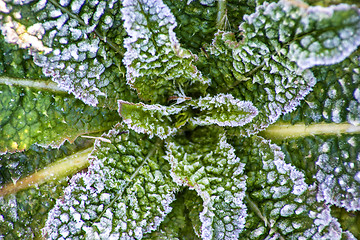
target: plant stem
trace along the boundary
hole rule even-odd
[[[45,90],[53,92],[57,92],[64,93],[68,94],[68,92],[58,87],[57,83],[53,82],[49,80],[37,80],[27,79],[13,78],[4,76],[0,76],[0,84],[11,85],[15,85],[17,86],[35,88],[41,90]]]
[[[266,138],[275,139],[279,139],[294,138],[310,136],[315,135],[330,135],[351,134],[360,133],[360,126],[355,126],[351,124],[347,123],[317,123],[308,125],[302,124],[297,124],[293,125],[289,124],[275,124],[270,126],[260,134]]]
[[[0,188],[0,197],[10,194],[13,194],[19,191],[38,186],[44,183],[65,177],[73,174],[85,168],[89,165],[88,156],[92,152],[93,146],[84,150],[71,155],[51,164],[43,169],[13,183],[10,183]]]
[[[227,19],[227,8],[226,10],[227,1],[225,0],[218,0],[217,9],[217,16],[216,23],[217,29],[221,30],[225,30],[227,22],[225,21],[229,21]]]

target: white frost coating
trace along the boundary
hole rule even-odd
[[[359,104],[360,102],[360,88],[356,88],[353,94],[354,97]]]
[[[213,97],[208,96],[206,97],[201,97],[197,100],[192,102],[193,108],[198,108],[205,113],[198,117],[194,117],[190,120],[195,124],[202,125],[207,125],[216,124],[220,126],[242,126],[252,121],[252,120],[258,113],[257,109],[251,102],[245,101],[241,101],[235,98],[230,94],[219,94]],[[212,115],[213,113],[217,113],[216,115]]]
[[[135,192],[129,196],[130,204],[125,204],[123,199],[119,198],[116,203],[110,206],[111,198],[115,196],[113,192],[123,191],[123,186],[126,186],[126,181],[114,177],[115,169],[111,166],[111,160],[106,157],[102,160],[95,157],[98,148],[106,152],[110,150],[104,146],[102,142],[97,140],[95,144],[95,149],[90,160],[90,165],[87,173],[77,174],[70,180],[70,184],[65,190],[65,194],[63,198],[58,200],[54,208],[50,211],[44,232],[51,239],[57,239],[58,235],[58,230],[63,226],[69,227],[69,231],[68,239],[73,239],[85,230],[87,239],[134,239],[134,237],[140,237],[145,233],[149,232],[157,228],[164,218],[171,210],[170,204],[175,198],[174,192],[178,189],[165,189],[164,193],[160,193],[155,196],[159,202],[153,206],[148,206],[147,210],[150,214],[141,215],[142,206],[139,206],[139,200]],[[120,130],[110,130],[104,137],[110,139],[118,138],[114,142],[122,145],[122,139],[119,134]],[[98,221],[93,224],[91,220],[98,218],[100,211],[104,213]],[[139,219],[137,220],[128,218],[129,214]],[[69,222],[65,213],[69,213]],[[65,227],[64,228],[63,235],[67,234]],[[130,143],[127,140],[125,145]],[[68,221],[66,225],[62,223]]]
[[[127,82],[131,88],[140,91],[136,88],[137,80],[140,82],[144,81],[148,76],[138,71],[143,68],[146,69],[149,65],[155,68],[160,68],[160,63],[156,61],[165,55],[169,62],[163,70],[161,74],[156,75],[159,80],[159,85],[161,81],[165,85],[172,85],[172,91],[177,91],[181,87],[178,81],[183,81],[182,78],[192,81],[199,81],[203,83],[208,83],[211,81],[202,77],[201,73],[191,62],[195,57],[189,51],[182,49],[175,35],[174,30],[177,24],[175,19],[170,10],[161,0],[143,1],[125,0],[123,3],[122,16],[124,20],[124,27],[128,33],[129,37],[124,40],[124,45],[127,50],[124,56],[123,61],[127,68]],[[180,65],[186,69],[174,76],[176,74],[174,70],[176,65]],[[153,56],[148,58],[147,53],[151,53]],[[173,77],[167,77],[168,71]],[[154,25],[152,30],[147,27],[152,25]],[[161,48],[161,52],[154,51]],[[156,27],[157,23],[160,26]]]
[[[326,19],[331,19],[336,12],[340,11],[349,11],[354,10],[354,13],[346,19],[343,20],[343,26],[334,26],[338,29],[333,30],[329,30],[316,38],[318,42],[310,36],[308,36],[301,40],[299,45],[297,42],[290,44],[289,57],[291,60],[296,62],[301,68],[306,69],[318,65],[331,65],[340,62],[350,55],[360,44],[360,11],[352,6],[344,4],[328,7],[312,6],[305,8],[299,8],[299,13],[306,17],[301,18],[301,28],[303,28],[305,32],[310,31],[311,33],[311,26],[314,21],[326,21]],[[321,28],[321,26],[317,26],[317,28]]]
[[[52,51],[52,49],[44,46],[41,40],[45,32],[43,26],[39,23],[34,24],[26,29],[26,27],[20,23],[15,21],[8,15],[5,19],[5,23],[1,25],[1,30],[7,42],[18,45],[21,48],[30,48],[30,50],[43,52],[46,54]]]
[[[151,138],[155,135],[163,139],[167,138],[169,136],[174,134],[178,129],[172,121],[170,116],[177,114],[186,109],[187,105],[179,106],[174,105],[170,106],[165,106],[157,104],[150,105],[142,103],[134,104],[130,102],[119,100],[118,103],[119,109],[119,113],[123,118],[125,123],[127,124],[129,128],[139,133],[144,133],[148,134]],[[137,105],[139,110],[144,113],[143,117],[137,114],[126,116],[122,114],[122,110],[124,107],[124,105]],[[130,116],[132,118],[126,118]]]
[[[81,8],[85,2],[85,0],[75,0],[71,2],[71,8],[72,12],[75,12],[73,13],[78,14],[80,12]]]
[[[10,10],[9,7],[8,9],[4,0],[0,0],[0,12],[5,13],[9,13],[10,11]]]
[[[360,182],[360,171],[356,173],[354,177],[354,180],[358,182],[359,184]]]
[[[294,214],[294,212],[297,207],[297,205],[295,204],[286,204],[280,211],[280,215],[284,217],[288,217]]]
[[[98,21],[100,18],[104,13],[106,5],[106,2],[103,1],[101,2],[97,5],[97,7],[93,16],[93,21]]]
[[[237,239],[245,226],[246,208],[244,201],[246,185],[246,179],[243,175],[244,168],[244,164],[240,163],[234,152],[234,148],[226,142],[226,134],[221,134],[218,141],[214,146],[211,151],[195,152],[186,152],[181,146],[174,142],[168,142],[166,146],[167,150],[167,158],[172,166],[171,174],[175,182],[186,186],[193,185],[193,188],[203,200],[204,209],[200,214],[200,219],[202,223],[201,230],[201,235],[202,239]],[[227,174],[231,182],[218,181],[210,183],[206,178],[211,179],[217,178],[217,175],[212,175],[210,170],[205,176],[204,167],[214,160],[226,165],[232,171]],[[198,163],[203,167],[198,168],[192,164],[187,161],[187,159],[193,159],[199,157]],[[224,211],[225,219],[218,218],[215,211]],[[197,178],[192,177],[197,174]],[[191,177],[185,177],[191,174]],[[189,181],[193,182],[190,185]]]
[[[164,20],[166,19],[169,30],[169,40],[172,46],[179,46],[179,43],[176,38],[173,29],[177,26],[175,18],[171,13],[169,8],[160,0],[156,0],[152,1],[144,2],[140,5],[139,1],[129,0],[125,0],[123,3],[124,9],[123,7],[122,11],[124,22],[124,27],[129,34],[130,38],[125,39],[124,44],[128,51],[125,53],[124,60],[124,65],[130,65],[134,59],[136,59],[140,53],[139,49],[133,48],[132,43],[136,43],[139,38],[144,38],[145,42],[149,41],[151,34],[150,30],[145,28],[137,29],[132,28],[134,24],[139,28],[141,23],[146,24],[147,20],[145,16],[137,13],[142,12],[141,7],[154,10],[158,13],[162,13],[161,14],[160,18]]]
[[[333,204],[340,207],[343,207],[350,211],[355,211],[360,209],[360,174],[357,170],[357,163],[351,162],[354,160],[349,157],[345,156],[349,153],[345,152],[347,153],[342,153],[343,157],[340,159],[344,162],[341,164],[338,158],[330,156],[326,154],[321,154],[318,158],[316,164],[319,169],[316,175],[316,178],[318,182],[318,188],[319,190],[317,196],[317,201],[325,201],[326,203]]]

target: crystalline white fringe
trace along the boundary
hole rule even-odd
[[[203,116],[191,118],[191,122],[197,125],[207,125],[216,124],[220,126],[229,126],[233,127],[238,126],[242,126],[252,121],[253,118],[258,114],[258,110],[251,102],[247,101],[241,101],[235,98],[230,94],[222,94],[222,93],[212,97],[209,96],[205,97],[201,97],[197,100],[194,100],[192,104],[193,108],[200,108],[200,111],[206,112],[207,111],[211,111],[218,108],[218,112],[223,112],[224,115],[231,115],[230,107],[234,108],[238,111],[243,111],[249,114],[246,116],[236,115],[232,116],[239,118],[235,120],[230,120],[222,121],[212,116],[205,116],[205,119]]]

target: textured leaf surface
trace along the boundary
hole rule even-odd
[[[119,111],[127,128],[120,124],[103,137],[83,136],[97,139],[90,168],[72,178],[61,197],[62,181],[55,187],[46,184],[33,188],[44,179],[31,182],[31,190],[19,190],[18,186],[28,186],[25,179],[41,176],[44,170],[51,175],[58,161],[41,170],[37,165],[43,161],[32,154],[24,157],[27,151],[0,155],[0,175],[5,185],[0,189],[0,195],[18,192],[0,199],[0,238],[95,239],[350,239],[359,238],[359,133],[360,111],[359,72],[359,4],[353,0],[307,0],[310,6],[300,0],[228,0],[224,1],[204,0],[185,1],[165,0],[46,0],[0,0],[0,85],[6,90],[0,102],[6,111],[0,111],[0,134],[3,129],[2,121],[12,127],[16,126],[14,139],[24,135],[22,125],[28,117],[15,109],[27,109],[22,100],[30,101],[39,116],[46,108],[46,113],[36,118],[36,122],[51,122],[48,142],[37,139],[25,143],[39,142],[45,145],[94,131],[107,131],[119,118]],[[87,104],[104,108],[86,107],[59,88],[57,84]],[[83,118],[93,130],[84,126],[79,131],[78,120]],[[48,215],[43,237],[38,235]],[[88,166],[88,151],[93,148],[86,148],[84,164]],[[330,6],[339,3],[356,3],[352,6],[345,4]],[[54,156],[47,151],[45,160]],[[5,136],[0,135],[0,144],[5,141]],[[32,124],[29,132],[38,129]],[[43,192],[50,200],[40,197]],[[73,119],[67,121],[65,113]],[[261,137],[273,140],[277,145]],[[37,210],[42,216],[34,216]]]
[[[359,71],[359,61],[357,57],[352,56],[343,62],[332,67],[324,67],[315,69],[314,73],[319,76],[320,82],[306,98],[300,109],[290,114],[284,116],[282,121],[266,130],[264,136],[272,138],[281,146],[286,155],[285,160],[304,170],[309,182],[317,182],[319,190],[318,199],[351,210],[360,210],[360,172],[360,167],[359,163],[360,155],[360,98],[359,79],[357,75]],[[328,135],[315,135],[319,129],[327,130]],[[303,127],[306,131],[298,131],[301,121],[309,124]],[[276,129],[280,130],[281,125],[285,132],[273,131]]]
[[[44,225],[47,218],[47,214],[53,207],[57,199],[63,195],[63,191],[67,184],[67,180],[62,180],[43,185],[35,189],[33,188],[11,195],[4,197],[0,197],[0,237],[3,239],[35,239],[41,237],[41,230]]]
[[[241,237],[247,239],[263,239],[271,237],[274,239],[293,239],[297,238],[306,239],[340,239],[342,231],[339,224],[335,218],[331,217],[329,208],[320,203],[316,202],[316,192],[313,186],[309,187],[304,180],[304,175],[289,164],[285,163],[283,154],[278,146],[262,138],[253,136],[255,137],[239,140],[235,140],[234,144],[236,151],[236,155],[239,156],[241,162],[246,164],[245,172],[247,176],[247,196],[246,201],[249,211],[249,220],[246,225]]]
[[[82,140],[78,140],[73,144],[66,143],[58,149],[44,148],[34,145],[29,150],[19,153],[2,155],[0,159],[0,222],[0,238],[5,239],[37,239],[41,237],[41,230],[45,223],[49,211],[55,204],[57,198],[61,197],[63,190],[66,186],[67,182],[65,178],[55,181],[51,181],[37,187],[29,188],[9,195],[3,196],[4,188],[7,183],[14,184],[21,181],[25,177],[43,169],[53,162],[76,153],[85,147],[88,147],[91,142]]]
[[[201,235],[202,239],[237,239],[244,227],[246,214],[246,208],[242,201],[244,197],[245,185],[245,177],[242,175],[244,166],[235,155],[232,146],[227,143],[225,135],[221,129],[213,128],[199,128],[190,138],[178,137],[167,143],[168,157],[172,167],[171,172],[174,181],[181,185],[188,186],[196,191],[202,197],[204,210],[200,214],[200,219],[202,223],[201,230]],[[191,144],[185,144],[190,140]],[[228,178],[228,182],[223,180]]]
[[[194,53],[198,53],[203,45],[207,42],[211,42],[214,33],[217,31],[216,26],[217,9],[216,4],[207,5],[203,5],[198,1],[192,1],[190,4],[189,1],[165,0],[163,1],[170,9],[175,18],[176,18],[177,26],[174,30],[179,39],[180,44]]]
[[[253,106],[251,102],[241,101],[235,98],[231,95],[220,94],[213,97],[206,97],[195,100],[190,103],[194,109],[199,109],[200,113],[192,118],[191,122],[197,125],[207,125],[216,124],[220,126],[242,126],[250,122],[258,113],[257,108]]]
[[[299,8],[295,18],[302,17],[296,29],[295,41],[290,40],[291,35],[283,37],[282,42],[290,42],[289,51],[289,58],[297,63],[302,68],[309,68],[318,65],[328,65],[341,62],[350,55],[353,51],[357,49],[360,44],[360,11],[356,7],[344,4],[335,6],[323,7],[319,6]],[[294,11],[293,6],[285,4],[285,7],[290,7],[290,12]],[[286,23],[290,28],[292,24]]]
[[[75,0],[71,1],[28,1],[19,5],[17,1],[4,3],[5,7],[3,11],[1,30],[7,41],[16,44],[22,48],[31,48],[37,65],[43,68],[43,73],[59,84],[62,88],[88,104],[95,105],[99,103],[116,109],[116,100],[125,98],[136,101],[136,97],[130,90],[126,84],[125,77],[125,70],[122,64],[122,57],[125,51],[122,47],[123,37],[123,32],[120,9],[121,5],[116,1],[86,1]]]
[[[120,130],[111,130],[108,135],[103,136],[111,141],[111,143],[98,142],[92,158],[88,173],[79,174],[73,177],[69,186],[65,191],[64,200],[59,200],[54,208],[50,213],[45,229],[48,239],[77,238],[82,236],[86,238],[105,239],[110,238],[141,239],[143,234],[156,229],[166,215],[171,209],[170,204],[174,199],[174,192],[179,188],[172,181],[169,173],[170,167],[163,157],[165,154],[155,140],[148,140],[146,136],[135,133],[131,131],[125,133]]]
[[[5,40],[3,35],[0,35],[0,74],[1,76],[5,75],[9,77],[23,78],[25,77],[34,79],[34,78],[38,79],[44,77],[42,74],[42,69],[36,65],[33,61],[31,56],[27,50],[19,48],[17,45],[7,43]]]
[[[179,113],[187,107],[185,106],[178,106],[174,105],[170,106],[154,105],[147,105],[142,103],[134,104],[124,101],[119,101],[119,112],[125,123],[127,123],[130,128],[139,133],[147,133],[151,137],[155,135],[163,139],[175,133],[180,126],[176,126],[174,122],[171,117]]]
[[[68,95],[38,90],[34,88],[15,86],[9,86],[0,84],[0,152],[13,151],[20,151],[28,148],[35,143],[43,145],[50,145],[59,146],[67,139],[70,141],[74,141],[76,137],[81,134],[107,130],[119,120],[119,115],[115,112],[107,109],[91,107]]]
[[[181,48],[173,30],[176,26],[176,21],[170,10],[161,0],[153,1],[142,1],[129,0],[124,1],[123,16],[125,28],[130,37],[125,40],[125,46],[128,50],[125,54],[124,61],[127,67],[127,82],[134,88],[144,100],[151,100],[155,103],[165,103],[171,95],[183,95],[181,88],[185,83],[189,85],[196,82],[202,83],[206,84],[209,80],[203,78],[201,74],[191,62],[197,58],[188,50]]]
[[[265,128],[276,121],[281,114],[291,111],[299,104],[300,100],[308,94],[316,82],[312,73],[308,70],[300,70],[296,64],[283,55],[279,55],[273,45],[279,45],[278,40],[270,41],[261,34],[254,36],[254,26],[248,23],[242,25],[245,31],[245,42],[236,42],[234,34],[219,32],[210,47],[208,53],[214,54],[209,56],[209,64],[199,67],[202,71],[205,67],[209,70],[203,70],[216,76],[218,80],[211,87],[212,92],[227,91],[233,95],[237,99],[245,101],[251,101],[259,111],[258,115],[248,124],[243,127],[230,130],[237,134],[247,135],[255,133]],[[261,27],[265,28],[266,24],[271,25],[276,25],[276,22],[268,20],[268,22],[265,21]]]
[[[202,208],[202,201],[195,191],[184,189],[184,190],[176,194],[176,200],[170,205],[173,209],[165,218],[161,224],[158,230],[144,236],[144,239],[173,239],[171,240],[180,239],[201,239],[195,235],[193,227],[195,223],[189,221],[189,217],[192,220],[195,216],[200,224],[199,215]],[[199,209],[201,210],[194,213],[193,208]]]

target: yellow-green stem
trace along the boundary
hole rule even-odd
[[[4,185],[0,190],[0,197],[10,194],[13,194],[19,191],[38,186],[49,181],[60,179],[67,176],[71,175],[85,168],[89,165],[88,156],[92,152],[93,147],[91,147],[64,158],[58,161],[51,164],[43,169],[28,176],[15,182]]]
[[[275,124],[268,127],[265,131],[261,132],[261,135],[267,138],[274,139],[280,139],[293,138],[304,137],[314,135],[330,135],[351,134],[356,134],[360,133],[360,126],[355,126],[351,124],[347,123],[317,123],[308,125],[302,124],[297,124],[293,125],[289,124],[283,124]]]
[[[53,92],[67,93],[67,92],[58,87],[56,83],[49,80],[48,81],[44,80],[38,80],[40,79],[35,80],[27,79],[13,78],[4,76],[0,76],[0,84],[11,85],[34,88],[41,90],[45,90]]]

